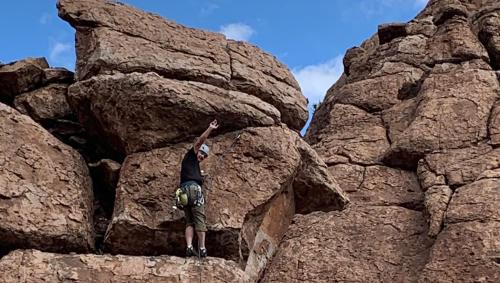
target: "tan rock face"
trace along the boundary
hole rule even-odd
[[[425,226],[418,234],[427,240],[415,244],[423,251],[432,246],[430,254],[415,258],[407,258],[412,270],[405,279],[395,277],[383,267],[389,258],[405,252],[404,248],[391,250],[382,248],[386,253],[383,258],[377,258],[377,254],[350,249],[353,258],[369,258],[376,272],[357,271],[363,264],[353,263],[355,270],[341,273],[348,265],[343,255],[333,254],[324,263],[319,259],[306,258],[296,261],[297,254],[311,249],[322,255],[358,238],[358,218],[334,219],[332,223],[346,223],[344,234],[356,235],[347,240],[324,245],[315,244],[315,235],[299,237],[298,228],[294,226],[285,237],[277,256],[265,279],[269,281],[279,281],[283,277],[289,281],[424,282],[495,282],[499,280],[498,256],[499,248],[497,225],[500,208],[498,184],[500,161],[496,147],[500,142],[500,88],[498,72],[500,7],[497,1],[431,0],[425,9],[413,20],[406,24],[379,25],[378,33],[358,47],[349,48],[344,59],[345,72],[336,84],[330,88],[323,102],[315,113],[306,139],[325,161],[331,174],[353,202],[351,210],[378,209],[385,212],[373,216],[375,223],[388,223],[385,214],[395,209],[405,211],[391,216],[393,223],[408,225],[408,229]],[[311,218],[300,231],[326,229],[323,222],[308,215],[303,219]],[[376,236],[360,240],[360,247],[370,246]],[[412,219],[405,218],[406,213],[419,213]],[[390,238],[393,234],[380,230],[379,234]],[[329,234],[333,235],[342,228],[335,227]]]
[[[311,150],[300,140],[296,134],[285,128],[275,127],[249,128],[243,131],[216,137],[211,140],[213,156],[202,163],[203,170],[208,174],[205,184],[207,203],[206,213],[209,230],[207,237],[207,248],[211,255],[240,261],[250,277],[255,278],[263,269],[267,261],[273,254],[295,211],[295,202],[298,211],[339,209],[346,205],[347,199],[342,193],[326,171],[326,166],[313,155],[309,155]],[[188,143],[128,156],[123,165],[118,185],[114,215],[105,240],[105,248],[114,253],[139,254],[183,254],[185,245],[183,235],[184,226],[182,213],[172,208],[174,204],[173,193],[179,183],[180,162],[184,154],[192,145]]]
[[[1,88],[0,93],[0,102],[6,103],[10,103],[15,96],[24,92],[32,90],[41,85],[44,78],[44,69],[49,67],[45,58],[27,58],[27,59],[14,62],[0,67],[0,84]]]
[[[77,29],[77,80],[84,80],[100,74],[125,73],[138,72],[143,73],[154,72],[166,78],[199,82],[219,87],[226,90],[234,90],[246,93],[274,106],[281,113],[282,121],[293,129],[300,130],[307,120],[307,101],[301,93],[298,84],[288,69],[274,57],[249,44],[225,39],[223,35],[185,27],[152,14],[143,12],[122,4],[105,1],[88,0],[82,1],[60,0],[58,3],[59,15]],[[94,113],[85,112],[80,115],[89,116]]]
[[[34,248],[51,251],[68,252],[88,252],[93,249],[92,208],[92,188],[88,170],[81,156],[74,150],[56,139],[28,117],[5,105],[0,104],[0,234],[1,240],[0,249],[9,250],[16,248]]]
[[[202,282],[249,282],[247,278],[241,269],[233,262],[215,258],[207,258],[199,267],[196,263],[197,259],[185,259],[171,256],[151,257],[96,255],[70,255],[46,253],[33,250],[19,250],[11,253],[0,260],[0,272],[5,282],[35,282],[126,282],[174,282],[178,283],[195,282],[200,281],[200,273]]]
[[[392,206],[387,207],[352,207],[342,212],[334,212],[326,213],[318,212],[306,215],[296,215],[270,267],[266,273],[263,282],[416,282],[420,271],[427,255],[430,244],[426,237],[426,225],[419,212]]]

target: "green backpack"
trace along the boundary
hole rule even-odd
[[[204,198],[199,185],[195,184],[188,184],[190,185],[180,186],[175,192],[175,197],[176,207],[181,209],[185,207],[200,206],[204,204]]]

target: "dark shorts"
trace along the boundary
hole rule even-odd
[[[196,231],[202,232],[206,232],[207,230],[205,222],[206,218],[204,205],[199,206],[185,207],[184,210],[185,215],[186,227],[193,226]]]
[[[195,230],[201,232],[207,232],[206,223],[205,209],[204,202],[204,198],[202,194],[201,195],[200,202],[196,205],[190,206],[186,206],[184,209],[186,227],[194,226]],[[180,186],[186,186],[186,189],[190,191],[191,195],[195,195],[195,191],[201,192],[201,187],[194,182],[187,182]]]

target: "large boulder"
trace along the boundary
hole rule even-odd
[[[0,67],[0,102],[7,103],[11,103],[14,97],[19,94],[32,90],[40,86],[44,79],[44,69],[49,67],[45,58],[27,58],[27,59],[16,61]]]
[[[93,202],[92,186],[87,167],[81,156],[73,149],[59,141],[28,117],[5,105],[0,104],[0,236],[2,240],[0,244],[0,250],[10,250],[16,248],[35,248],[49,251],[68,252],[88,252],[92,250],[94,245],[92,222]]]
[[[236,263],[222,259],[212,258],[205,259],[202,263],[196,263],[197,259],[186,259],[170,256],[152,257],[97,255],[90,254],[84,255],[71,255],[47,253],[34,250],[19,250],[11,253],[0,260],[0,270],[3,282],[117,282],[174,282],[178,283],[193,282],[241,282],[248,282],[248,279]]]
[[[68,21],[77,31],[77,67],[76,74],[77,80],[84,80],[96,75],[103,74],[141,72],[139,73],[155,72],[164,77],[172,79],[193,81],[209,84],[229,90],[235,90],[247,93],[271,104],[279,110],[283,121],[293,129],[300,130],[307,120],[307,101],[300,91],[300,87],[289,70],[274,57],[249,44],[225,39],[223,35],[216,33],[188,28],[152,14],[143,12],[126,5],[109,1],[89,0],[80,1],[66,0],[58,0],[59,16]],[[81,113],[86,116],[92,113]]]
[[[140,151],[144,151],[188,139],[191,140],[205,130],[206,125],[200,122],[219,117],[223,121],[221,130],[225,131],[253,126],[269,126],[280,122],[280,112],[274,107],[253,96],[240,92],[228,90],[207,84],[190,81],[182,81],[163,78],[155,73],[142,74],[138,73],[95,76],[85,81],[78,82],[70,87],[68,93],[70,103],[79,115],[79,119],[92,133],[106,139],[115,150],[125,155]]]
[[[298,135],[284,127],[268,127],[264,128],[248,128],[243,131],[231,133],[213,138],[211,141],[214,154],[201,164],[207,175],[205,183],[207,206],[206,210],[208,227],[207,246],[210,255],[241,261],[250,277],[257,278],[268,260],[273,254],[295,212],[295,207],[300,211],[341,209],[346,205],[347,200],[326,170],[326,166],[313,155],[309,155],[305,145]],[[173,193],[179,183],[180,163],[184,154],[192,146],[191,142],[128,156],[123,165],[117,189],[115,209],[105,240],[105,249],[113,253],[138,254],[173,254],[182,255],[184,250],[184,232],[183,214],[174,208]]]
[[[317,212],[306,215],[296,215],[277,253],[264,277],[263,282],[415,282],[426,259],[431,242],[426,238],[426,225],[420,212],[393,206],[385,207],[363,207],[355,206],[340,212],[333,212],[327,213]]]

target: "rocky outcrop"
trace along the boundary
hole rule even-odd
[[[380,206],[365,207],[355,206],[341,212],[333,212],[327,213],[317,212],[307,215],[297,215],[289,229],[270,268],[266,273],[263,282],[416,282],[426,258],[429,242],[425,235],[426,225],[420,212],[393,206],[386,207]]]
[[[97,75],[134,72],[143,73],[154,72],[167,79],[186,81],[176,83],[193,85],[195,81],[200,88],[209,90],[214,96],[223,96],[230,91],[244,93],[261,103],[277,109],[280,114],[281,120],[295,130],[300,130],[307,119],[307,100],[301,95],[299,86],[287,68],[274,57],[249,44],[227,40],[220,34],[188,28],[164,19],[158,16],[140,11],[126,5],[106,1],[90,0],[81,1],[62,0],[58,1],[59,15],[77,29],[77,80],[85,80]],[[80,109],[79,116],[90,117],[97,115],[90,109],[84,110]],[[218,109],[223,111],[228,105],[223,100],[216,103]],[[115,125],[101,125],[100,130],[104,132]],[[238,114],[245,115],[242,108]],[[185,90],[192,93],[197,89]],[[147,126],[147,121],[143,121],[143,125]]]
[[[46,253],[33,250],[20,250],[11,253],[0,260],[0,270],[3,282],[117,282],[196,282],[200,281],[205,282],[249,282],[243,272],[233,262],[215,258],[208,258],[198,265],[195,259],[186,260],[182,258],[168,256],[156,257],[149,257],[98,255],[70,255]]]
[[[81,156],[73,149],[59,141],[28,117],[5,105],[0,103],[0,236],[2,240],[0,244],[0,249],[6,251],[16,248],[35,248],[48,251],[69,252],[88,252],[92,250],[94,245],[92,223],[92,188],[88,170]]]
[[[344,59],[345,74],[331,87],[315,114],[305,138],[324,159],[330,172],[353,201],[353,205],[348,211],[296,217],[266,275],[266,281],[313,281],[336,282],[352,281],[375,282],[496,282],[500,273],[497,255],[499,251],[497,216],[499,209],[498,170],[500,166],[497,149],[500,124],[498,103],[500,96],[498,69],[498,26],[500,11],[497,1],[431,0],[424,11],[409,23],[381,25],[375,35],[360,46],[349,49]],[[419,256],[394,261],[394,265],[409,263],[411,270],[398,275],[386,267],[387,260],[400,254],[417,255],[402,248],[392,249],[380,244],[383,255],[363,249],[379,237],[390,238],[412,230],[412,239],[420,239],[409,247],[418,246]],[[370,223],[359,228],[360,220],[353,211],[375,210],[379,212],[362,220]],[[296,259],[297,255],[312,250],[312,254],[333,253],[324,264],[323,257]],[[373,237],[366,229],[404,224],[406,229],[380,230]],[[328,245],[318,245],[314,239],[317,231],[330,241]],[[348,256],[339,253],[349,240],[359,244],[354,248],[348,248]],[[347,241],[337,240],[339,232],[351,235]],[[369,264],[347,262],[352,259],[365,259]],[[334,229],[324,228],[324,221],[332,223]],[[308,235],[306,230],[316,231]]]
[[[23,60],[17,61],[6,65],[0,66],[0,86],[2,86],[0,93],[0,102],[5,103],[11,103],[14,97],[17,95],[34,89],[41,85],[44,79],[44,69],[49,67],[45,58],[28,58]]]
[[[123,4],[98,0],[58,0],[59,16],[75,27],[77,56],[76,81],[68,89],[68,101],[79,120],[95,139],[102,140],[124,162],[120,168],[112,216],[102,243],[102,251],[114,254],[143,255],[183,255],[185,247],[183,213],[173,208],[173,193],[179,182],[180,162],[196,136],[202,133],[213,118],[219,119],[221,125],[210,140],[213,154],[202,165],[207,175],[205,185],[207,204],[206,210],[208,227],[207,246],[210,255],[235,261],[250,281],[258,281],[277,248],[295,213],[308,213],[319,210],[326,212],[344,209],[349,200],[334,180],[320,156],[297,134],[307,119],[307,101],[289,70],[274,57],[247,43],[229,40],[220,34],[188,28]],[[105,196],[94,202],[98,210],[95,215],[99,250],[102,229],[106,224],[110,198]],[[102,177],[96,164],[92,163],[95,184],[109,192],[113,190],[115,182]]]
[[[248,128],[240,132],[223,135],[212,139],[214,156],[209,158],[202,166],[206,174],[207,204],[206,212],[209,231],[207,235],[207,248],[213,256],[222,257],[241,262],[250,277],[256,279],[265,266],[268,259],[273,255],[295,212],[295,207],[299,211],[342,209],[346,204],[347,199],[331,178],[322,162],[309,155],[311,150],[297,135],[284,127],[266,127],[262,128]],[[105,239],[105,249],[113,253],[138,254],[173,254],[182,255],[184,251],[184,234],[183,214],[173,208],[174,202],[172,193],[179,184],[179,164],[184,154],[193,144],[184,143],[174,146],[128,156],[123,165],[117,189],[116,202],[113,217]]]

